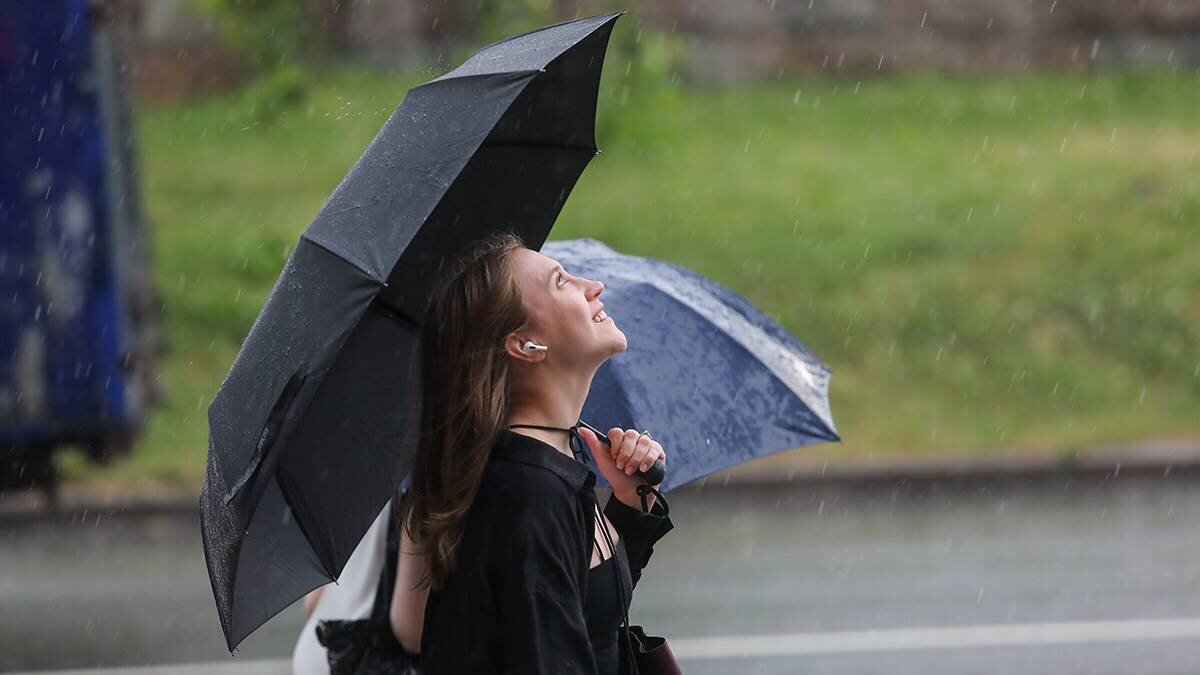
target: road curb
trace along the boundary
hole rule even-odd
[[[944,483],[961,485],[980,483],[1031,483],[1074,478],[1109,480],[1124,478],[1171,477],[1188,477],[1200,475],[1200,439],[1187,438],[1147,441],[1129,444],[1110,444],[1090,446],[1068,456],[1057,456],[1047,453],[1002,453],[986,456],[972,456],[966,453],[952,456],[912,456],[883,459],[785,463],[766,458],[714,474],[679,488],[685,490],[712,487],[793,484],[800,486],[836,486],[870,488],[885,485]]]
[[[0,524],[34,522],[90,523],[95,520],[111,517],[142,517],[163,516],[198,517],[199,508],[198,495],[179,492],[174,493],[106,490],[100,491],[84,486],[74,486],[67,484],[59,490],[57,505],[45,493],[38,491],[0,492]]]
[[[234,660],[205,663],[159,664],[154,665],[44,671],[32,671],[12,673],[11,675],[147,675],[151,673],[158,675],[285,675],[292,671],[292,661],[284,659]]]
[[[702,478],[676,489],[683,492],[722,487],[744,487],[790,485],[805,487],[838,487],[869,490],[889,486],[916,486],[937,484],[965,489],[975,485],[1034,484],[1063,479],[1186,478],[1200,476],[1200,437],[1090,446],[1068,457],[1041,454],[1012,452],[986,456],[957,455],[891,457],[878,459],[813,462],[809,460],[781,461],[778,456],[764,458]],[[0,524],[31,521],[90,522],[94,518],[171,516],[198,517],[198,496],[166,489],[132,490],[67,484],[61,488],[57,508],[53,508],[46,496],[36,492],[0,493]]]

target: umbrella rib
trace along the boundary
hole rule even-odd
[[[355,260],[347,257],[342,253],[333,249],[326,244],[310,237],[305,233],[300,234],[300,238],[320,248],[351,266],[368,278],[382,286],[386,284],[383,280],[378,279]]]
[[[305,524],[300,512],[295,506],[285,482],[278,473],[273,477],[281,493],[284,501],[303,539],[307,542],[314,553],[327,577],[333,582],[339,576],[331,571],[328,559],[332,553],[324,545],[318,550],[317,542],[324,543],[319,538],[315,541]]]
[[[617,18],[625,14],[625,11],[621,11],[612,13],[608,15],[597,15],[597,17],[586,17],[567,20],[514,35],[491,44],[477,50],[467,57],[464,63],[468,62],[477,55],[487,50],[523,37],[527,37],[537,33],[547,31],[551,29],[558,28],[571,24],[584,22],[593,20],[601,16],[605,17],[605,21],[600,24],[586,35],[581,37],[572,47],[580,41],[589,36],[610,20]]]
[[[524,69],[505,71],[501,71],[470,73],[455,75],[453,71],[431,81],[413,88],[425,87],[438,82],[460,79],[486,77],[502,75],[534,75],[546,72],[544,68],[539,69]]]
[[[485,141],[481,146],[485,148],[504,147],[533,148],[540,148],[560,150],[575,150],[591,152],[593,155],[601,153],[600,149],[586,145],[563,144],[537,141]]]
[[[412,319],[401,311],[399,311],[387,303],[377,295],[368,306],[380,312],[390,319],[413,329],[419,328],[419,322]]]

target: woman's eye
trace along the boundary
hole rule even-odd
[[[559,274],[557,278],[559,282],[556,286],[561,287],[566,283],[562,274]]]

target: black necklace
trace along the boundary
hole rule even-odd
[[[556,431],[566,431],[569,435],[569,446],[576,460],[585,465],[589,464],[589,459],[587,454],[583,449],[585,442],[578,430],[580,424],[578,423],[570,427],[556,427],[540,425],[526,424],[514,424],[507,427],[508,429],[519,428],[531,428]]]

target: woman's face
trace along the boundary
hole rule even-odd
[[[531,319],[531,326],[523,332],[520,340],[531,339],[550,348],[546,357],[559,364],[595,368],[611,356],[627,349],[626,337],[606,311],[600,296],[604,288],[601,282],[574,275],[553,258],[527,248],[519,248],[514,253],[511,262],[522,300]],[[603,318],[600,322],[593,319],[598,316]]]

